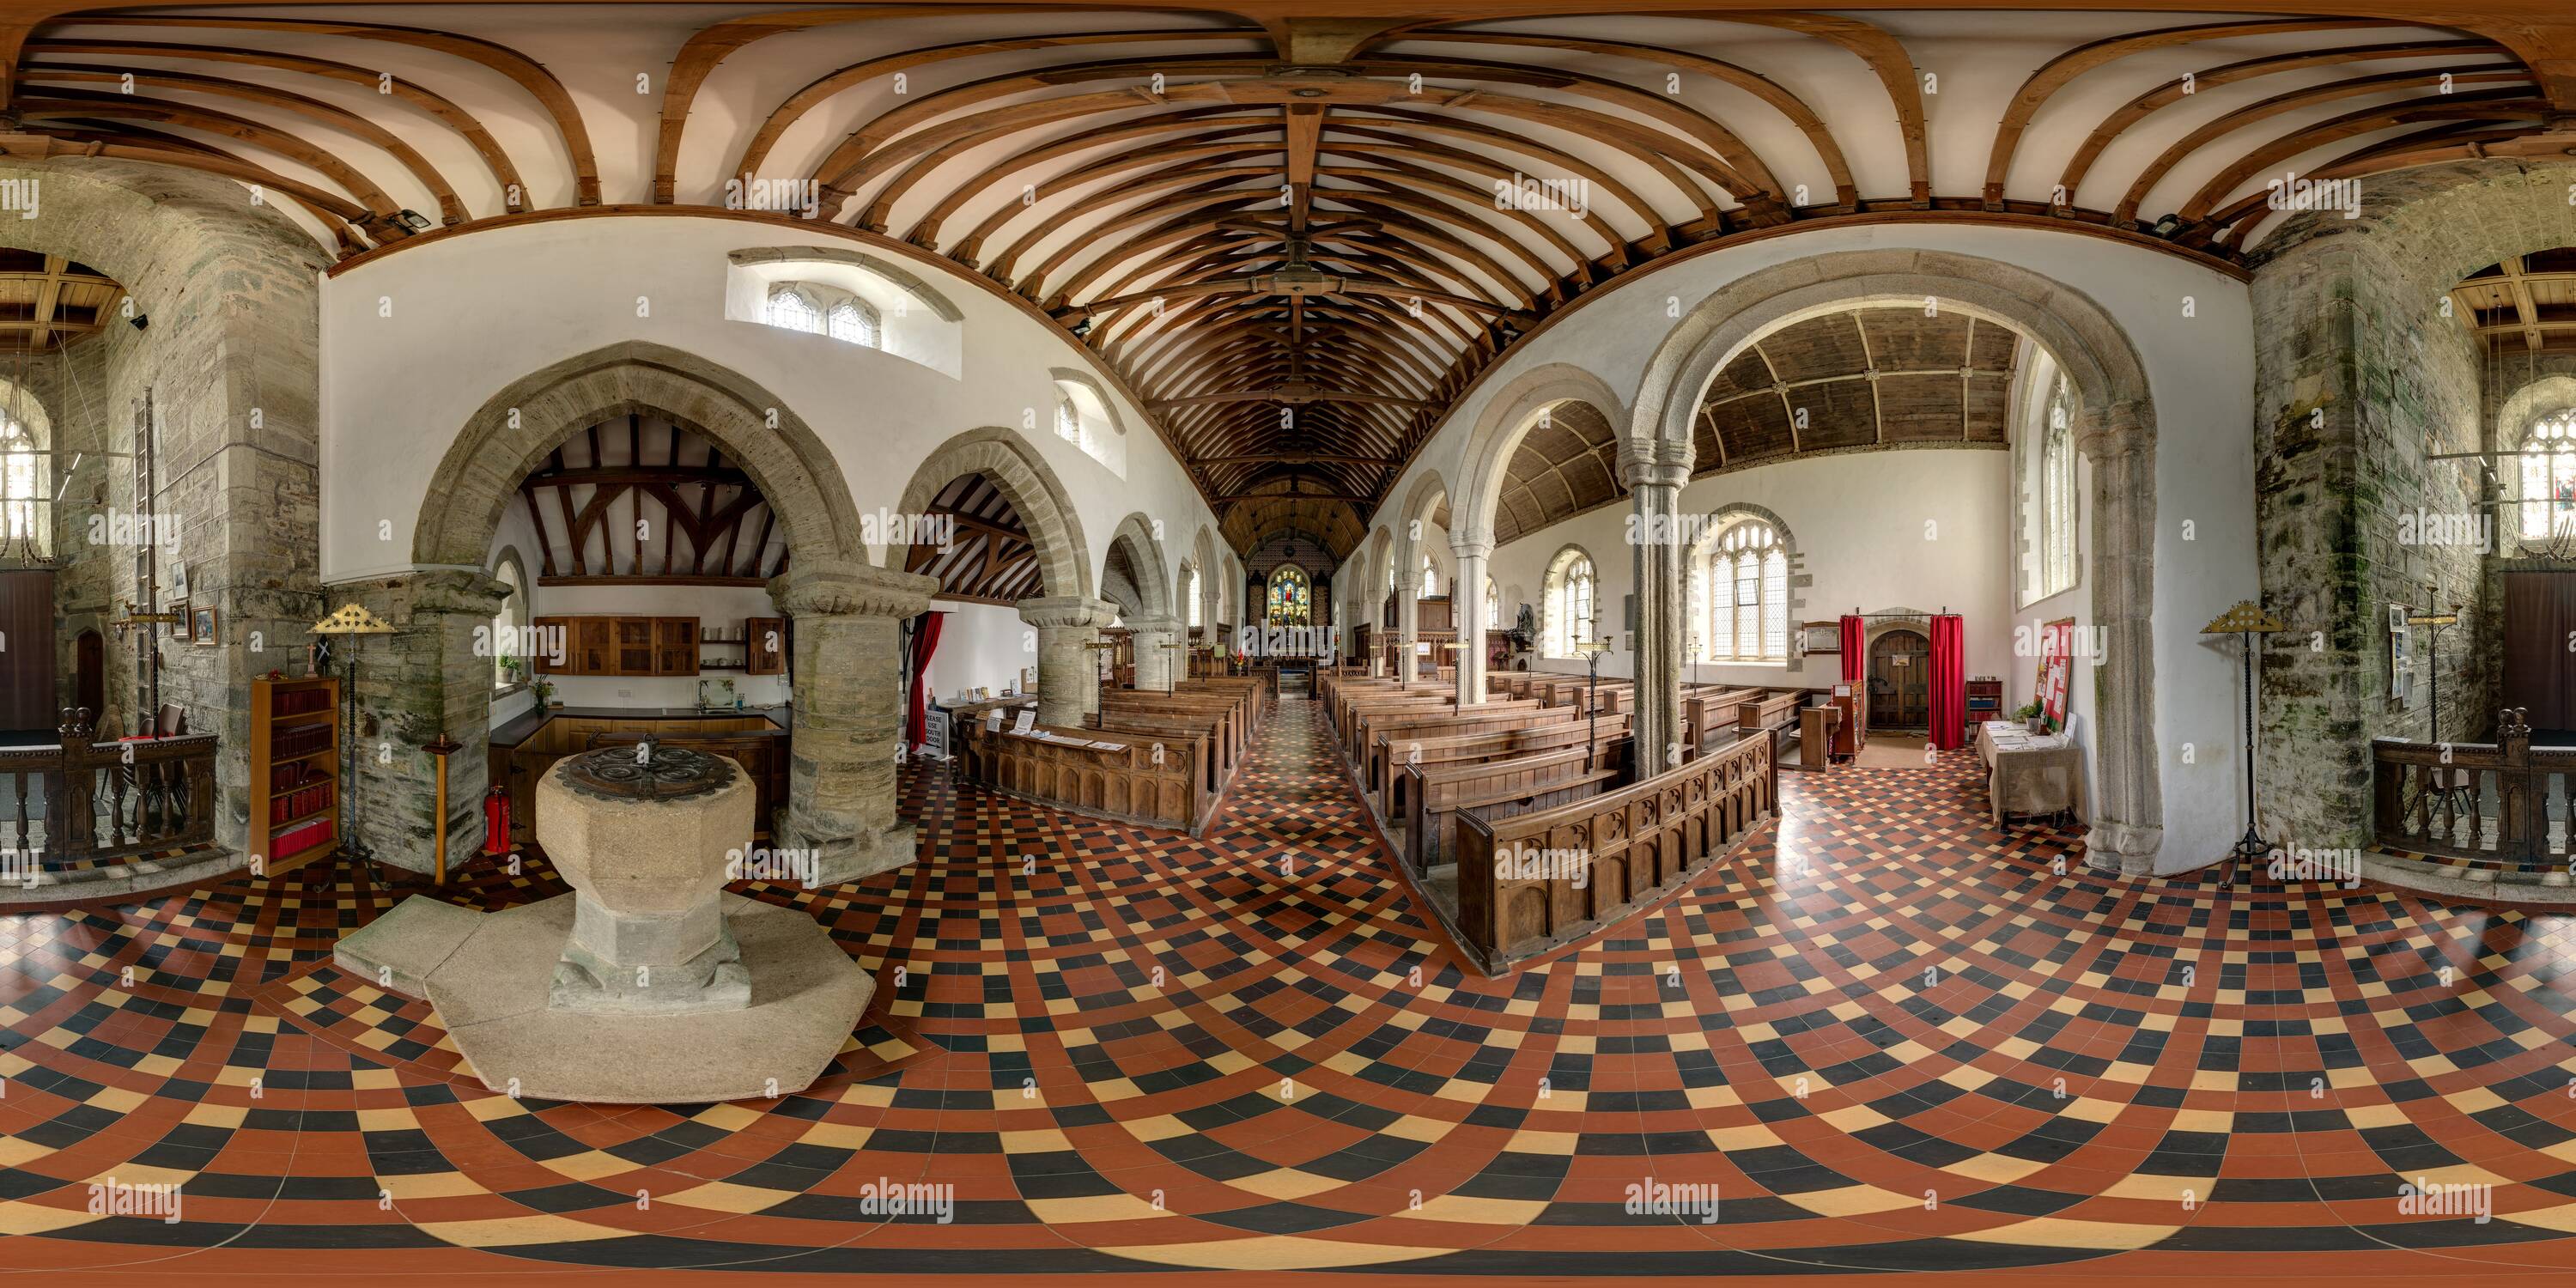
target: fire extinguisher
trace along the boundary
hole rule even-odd
[[[511,811],[509,795],[506,788],[496,785],[488,790],[484,803],[484,810],[487,833],[484,848],[485,855],[497,857],[507,853],[511,844]]]

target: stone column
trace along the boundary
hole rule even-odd
[[[793,666],[791,764],[787,799],[772,827],[777,848],[814,851],[818,884],[843,884],[914,861],[914,828],[897,817],[896,755],[902,732],[902,624],[927,608],[937,580],[856,562],[801,560],[768,584],[778,610],[792,618]]]
[[[333,636],[331,674],[346,682],[353,656],[357,667],[353,728],[342,731],[356,774],[344,793],[342,828],[379,862],[424,874],[435,869],[435,758],[423,748],[445,732],[462,746],[449,756],[448,851],[452,870],[485,839],[480,796],[488,781],[489,720],[494,666],[488,629],[505,596],[501,584],[476,569],[433,569],[324,587],[324,600],[332,610],[355,601],[398,629],[393,635]],[[270,665],[294,673],[304,668],[278,654]],[[313,638],[299,633],[285,648],[299,651]]]
[[[1418,662],[1415,655],[1419,627],[1418,616],[1418,574],[1399,569],[1393,592],[1396,597],[1397,620],[1394,631],[1399,644],[1398,652],[1399,678],[1410,683],[1418,677]]]
[[[1624,447],[1620,461],[1623,478],[1631,492],[1634,530],[1640,538],[1632,542],[1638,627],[1632,645],[1635,668],[1634,745],[1639,775],[1648,777],[1674,767],[1681,726],[1680,691],[1683,664],[1684,574],[1685,548],[1679,540],[1679,492],[1689,476],[1689,445],[1656,443],[1653,458],[1632,458]],[[1606,604],[1595,604],[1605,619],[1599,630],[1612,629]]]
[[[1136,688],[1141,691],[1163,691],[1186,672],[1180,649],[1162,647],[1166,644],[1181,644],[1186,642],[1179,620],[1171,617],[1143,617],[1129,620],[1136,656]]]
[[[2154,644],[2151,616],[2154,528],[2152,454],[2136,404],[2121,403],[2078,426],[2077,445],[2092,465],[2091,560],[2093,624],[2101,629],[2103,648],[2093,678],[2098,712],[2094,738],[2100,782],[2094,785],[2086,864],[2096,870],[2132,876],[2151,876],[2162,837],[2162,807],[2156,760],[2151,682]],[[2241,736],[2231,724],[2228,746]]]
[[[1456,702],[1462,707],[1486,701],[1486,661],[1482,624],[1486,610],[1485,584],[1492,545],[1491,541],[1453,535],[1451,547],[1456,566],[1452,599],[1460,649],[1456,655]]]
[[[1067,596],[1025,599],[1017,603],[1022,621],[1036,631],[1038,686],[1038,722],[1051,725],[1081,726],[1084,716],[1098,710],[1098,658],[1087,646],[1097,641],[1099,629],[1116,621],[1118,610],[1115,604],[1085,597]]]

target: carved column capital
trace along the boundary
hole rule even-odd
[[[936,578],[884,569],[861,562],[835,561],[799,562],[767,583],[776,607],[790,616],[859,616],[907,618],[927,610],[930,596],[940,588]]]
[[[1693,462],[1693,451],[1690,443],[1658,440],[1641,446],[1633,443],[1623,443],[1618,454],[1618,472],[1623,483],[1633,491],[1645,487],[1668,487],[1677,489],[1688,481]]]
[[[1109,626],[1117,619],[1118,607],[1106,601],[1078,596],[1060,596],[1025,599],[1017,602],[1020,618],[1027,625],[1041,629],[1058,628],[1097,628]]]
[[[1488,534],[1480,539],[1453,535],[1450,546],[1453,557],[1462,561],[1470,559],[1484,559],[1490,557],[1495,546]]]

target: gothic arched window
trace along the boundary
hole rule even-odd
[[[2519,535],[2526,541],[2544,540],[2559,532],[2576,530],[2576,409],[2564,409],[2541,419],[2532,426],[2523,445],[2526,453],[2520,457],[2522,505]]]
[[[1708,609],[1706,629],[1697,649],[1698,660],[1713,662],[1785,661],[1787,657],[1787,559],[1777,532],[1767,523],[1748,519],[1724,529],[1713,542],[1699,570],[1702,598]]]

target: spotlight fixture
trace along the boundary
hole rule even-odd
[[[2164,239],[2170,239],[2179,229],[2180,221],[2177,215],[2169,213],[2156,220],[2151,229],[2153,236]]]
[[[407,208],[400,211],[397,217],[400,222],[411,231],[416,233],[426,231],[432,226],[432,221],[427,217]]]
[[[137,330],[143,330],[148,328],[148,314],[137,313],[128,319],[130,324]]]
[[[1069,329],[1072,335],[1078,339],[1086,338],[1094,326],[1092,317],[1086,314],[1070,324]]]

